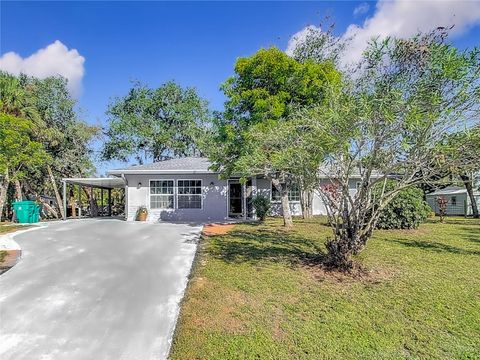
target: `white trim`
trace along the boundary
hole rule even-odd
[[[204,170],[174,169],[119,169],[115,169],[107,172],[108,175],[135,174],[141,175],[142,174],[198,174],[221,174],[221,171]],[[331,179],[337,177],[334,175],[329,176],[324,174],[320,174],[318,179]],[[349,179],[360,179],[363,177],[358,174],[353,174],[349,176]],[[372,174],[370,178],[378,178],[384,175],[378,174]],[[262,174],[257,174],[258,177]],[[236,174],[231,174],[234,176]]]
[[[243,186],[240,181],[239,179],[227,179],[227,218],[228,218],[234,219],[243,218],[245,210],[243,207]],[[242,211],[239,215],[239,217],[233,216],[235,217],[230,216],[230,183],[232,182],[238,184],[242,186]]]
[[[148,182],[147,201],[149,210],[157,211],[158,210],[175,210],[176,203],[175,202],[175,180],[173,179],[149,179]],[[172,181],[173,183],[173,194],[151,194],[151,181]],[[151,208],[151,195],[165,195],[169,196],[172,195],[173,197],[173,206],[171,209],[170,207],[164,208]]]
[[[273,200],[273,188],[274,186],[272,181],[270,181],[270,202],[274,204],[279,204],[281,203],[281,199],[279,200]],[[301,202],[301,200],[292,200],[288,199],[289,204],[300,204]],[[300,193],[300,188],[299,191]],[[301,198],[301,193],[300,196]],[[291,191],[290,189],[289,191]]]
[[[202,179],[177,179],[175,188],[174,192],[176,195],[176,210],[202,210],[204,209],[203,198],[204,194],[203,181]],[[200,187],[201,191],[200,195],[201,201],[201,208],[179,208],[178,205],[178,196],[185,196],[185,194],[178,194],[178,181],[200,181]],[[198,195],[199,194],[194,194],[194,195]]]

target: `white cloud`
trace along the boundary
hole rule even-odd
[[[290,38],[288,42],[286,51],[285,52],[290,56],[292,56],[297,44],[300,44],[305,41],[308,35],[316,33],[316,32],[321,33],[321,29],[322,28],[311,25],[310,25],[296,33]]]
[[[68,87],[73,96],[78,96],[81,91],[81,84],[84,73],[84,64],[85,58],[75,49],[69,49],[61,42],[57,40],[55,42],[25,58],[23,58],[15,52],[10,52],[3,54],[0,58],[0,69],[15,75],[22,73],[39,78],[43,78],[54,75],[60,75],[68,79]]]
[[[367,13],[370,7],[368,3],[364,2],[355,7],[355,8],[353,12],[354,16],[358,16]]]
[[[407,37],[414,35],[420,31],[429,31],[440,26],[450,27],[448,26],[455,25],[449,33],[453,36],[457,36],[467,31],[472,27],[480,24],[480,1],[439,1],[379,0],[376,5],[374,14],[366,19],[361,26],[354,24],[349,25],[342,37],[346,39],[351,39],[344,55],[343,63],[347,64],[358,60],[371,39],[377,37],[384,38],[388,36]],[[300,40],[294,40],[295,35],[299,39],[301,34],[308,31],[308,26],[291,37],[286,52],[292,54],[295,44]]]

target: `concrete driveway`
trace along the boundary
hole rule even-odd
[[[75,220],[51,223],[45,228],[21,234],[15,237],[15,241],[22,247],[23,257],[19,263],[0,277],[0,359],[38,359],[126,359],[162,359],[167,356],[178,312],[178,306],[187,283],[187,279],[196,250],[196,243],[202,227],[182,224],[151,224],[127,222],[109,219]]]

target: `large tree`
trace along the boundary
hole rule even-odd
[[[372,41],[364,56],[359,72],[344,82],[343,90],[337,96],[333,96],[326,106],[319,107],[310,120],[326,123],[325,119],[336,119],[340,122],[345,122],[345,133],[337,134],[349,139],[348,146],[340,151],[331,153],[324,173],[332,179],[330,183],[321,185],[321,194],[326,204],[328,216],[333,229],[333,237],[327,241],[328,258],[331,265],[350,269],[352,265],[351,256],[360,252],[371,236],[382,209],[403,189],[420,183],[437,175],[439,162],[445,161],[438,149],[438,144],[445,135],[472,127],[478,119],[480,88],[480,57],[478,49],[461,51],[446,42],[446,34],[441,30],[404,40],[391,38],[380,41]],[[353,176],[359,176],[362,183],[355,194],[349,192],[349,183]],[[385,187],[389,178],[395,179],[393,187]]]
[[[91,175],[95,172],[91,157],[92,151],[90,144],[98,134],[100,129],[79,119],[76,109],[76,102],[72,97],[67,88],[67,80],[61,77],[49,77],[45,79],[24,78],[25,86],[33,90],[33,102],[44,125],[37,136],[38,140],[43,142],[52,159],[47,166],[36,171],[32,168],[31,179],[28,184],[30,191],[35,193],[35,195],[53,192],[57,200],[58,207],[62,216],[66,210],[62,206],[63,202],[58,189],[61,177],[79,177]]]
[[[299,107],[309,107],[325,101],[324,87],[328,83],[333,85],[341,80],[331,61],[319,64],[309,61],[300,63],[276,48],[258,50],[252,57],[240,58],[235,65],[235,74],[224,83],[222,88],[227,97],[224,114],[216,120],[215,133],[209,154],[217,168],[222,170],[226,176],[237,173],[244,178],[254,175],[262,175],[271,181],[281,195],[284,223],[287,227],[292,225],[288,199],[289,188],[295,180],[289,158],[290,146],[294,146],[288,124]],[[298,127],[292,134],[299,134]]]
[[[107,138],[103,148],[102,155],[105,160],[117,159],[125,161],[134,156],[141,164],[148,159],[158,161],[176,157],[200,155],[199,145],[205,125],[208,121],[208,103],[199,96],[194,88],[183,88],[175,82],[170,81],[155,89],[136,83],[126,96],[115,99],[109,106],[107,113],[109,117],[109,122],[105,134]]]
[[[22,167],[23,171],[27,176],[20,177],[13,174],[9,178],[14,179],[17,200],[23,198],[22,189],[31,196],[50,194],[56,195],[58,207],[63,216],[62,200],[58,190],[58,186],[62,177],[71,177],[87,175],[92,173],[91,150],[89,144],[98,132],[98,128],[88,124],[78,118],[75,101],[67,90],[67,80],[61,77],[49,77],[45,79],[39,79],[22,75],[17,77],[3,72],[0,75],[1,90],[0,110],[4,113],[17,117],[29,119],[34,127],[31,132],[32,141],[42,144],[49,157],[43,165],[33,162]]]
[[[33,167],[41,167],[45,165],[50,158],[41,143],[33,140],[33,135],[36,130],[36,126],[32,121],[25,119],[16,117],[0,112],[0,211],[0,219],[2,218],[4,206],[6,201],[8,187],[12,181],[20,181],[24,179],[29,175],[28,170]]]

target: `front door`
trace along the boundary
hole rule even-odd
[[[243,217],[243,189],[242,185],[238,182],[229,182],[229,200],[228,209],[229,217]]]

